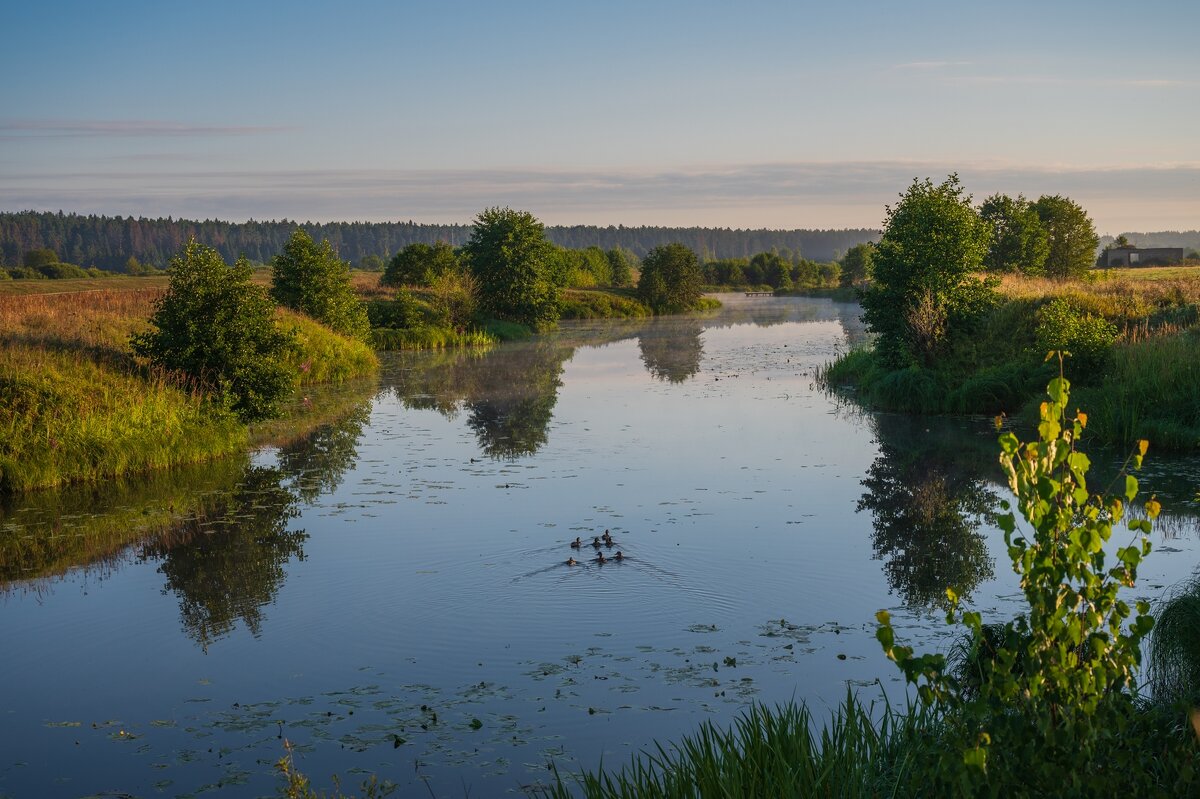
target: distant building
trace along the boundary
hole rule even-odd
[[[1156,248],[1141,248],[1130,246],[1108,248],[1104,253],[1103,267],[1132,267],[1166,265],[1180,263],[1183,259],[1183,248],[1160,247]]]

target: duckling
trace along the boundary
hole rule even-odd
[[[569,566],[573,566],[578,565],[578,562],[572,557],[570,557],[565,563],[565,565]]]
[[[599,537],[594,537],[591,545],[595,548],[598,549],[602,546]]]
[[[604,533],[601,537],[605,545],[611,547],[614,543],[612,538],[607,528]]]
[[[607,559],[602,551],[598,552],[595,561],[600,564],[603,564],[607,562]]]
[[[613,557],[613,560],[620,561],[624,561],[625,557],[619,549]]]
[[[576,549],[580,549],[582,544],[580,537],[577,537],[574,541],[570,543],[570,547]]]

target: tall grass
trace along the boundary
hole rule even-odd
[[[290,364],[299,372],[301,386],[323,383],[340,383],[350,379],[370,374],[378,368],[378,360],[371,347],[364,343],[339,334],[303,314],[280,308],[277,312],[277,320],[282,327],[294,333],[296,344],[288,359]]]
[[[205,397],[163,373],[126,371],[79,353],[46,347],[9,345],[0,350],[0,494],[60,485],[71,480],[95,481],[108,476],[169,467],[240,451],[246,443],[246,430],[233,415],[205,401]]]
[[[372,329],[372,343],[376,350],[430,350],[460,347],[488,347],[494,345],[498,339],[489,332],[482,330],[456,330],[451,328],[428,325],[423,325],[418,327],[402,329],[378,328]]]
[[[1200,328],[1185,332],[1117,345],[1112,351],[1102,380],[1097,387],[1082,389],[1075,394],[1080,405],[1089,409],[1089,429],[1098,438],[1108,442],[1126,444],[1143,438],[1151,441],[1157,450],[1200,450]]]
[[[1189,580],[1168,593],[1155,609],[1155,625],[1151,633],[1148,662],[1151,688],[1157,703],[1168,706],[1182,703],[1192,708],[1200,704],[1200,575]]]
[[[906,714],[883,707],[878,714],[849,694],[830,721],[817,732],[814,720],[805,705],[790,703],[773,708],[752,705],[727,730],[707,721],[695,732],[668,747],[657,743],[654,750],[634,757],[626,767],[557,778],[556,783],[545,790],[544,795],[558,799],[581,795],[590,799],[617,797],[692,799],[696,797],[868,797],[891,796],[909,779],[908,769],[919,750],[934,741],[940,722],[928,711],[915,708]]]

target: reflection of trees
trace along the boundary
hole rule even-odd
[[[531,342],[509,344],[484,353],[460,353],[447,357],[415,356],[408,360],[398,376],[393,389],[406,407],[435,410],[453,419],[461,410],[466,412],[468,425],[475,434],[483,453],[494,458],[515,458],[532,454],[545,444],[564,365],[575,349],[553,337],[543,337]]]
[[[357,457],[357,446],[371,413],[370,402],[358,406],[342,419],[318,428],[307,437],[284,445],[279,450],[280,469],[291,478],[299,499],[304,502],[313,502],[319,495],[333,492],[340,484],[345,472],[354,468]]]
[[[288,530],[289,521],[299,514],[299,505],[337,488],[346,470],[352,468],[357,457],[356,446],[370,412],[370,403],[358,407],[342,420],[320,427],[307,437],[281,447],[278,468],[248,466],[236,486],[207,500],[207,510],[179,525],[171,533],[142,548],[142,558],[160,559],[159,571],[166,577],[164,592],[173,592],[178,598],[184,632],[204,648],[230,632],[239,620],[256,636],[262,629],[265,608],[272,603],[286,576],[286,565],[291,559],[304,560],[305,530]]]
[[[681,383],[698,374],[703,353],[702,326],[694,320],[680,320],[667,324],[660,324],[644,331],[637,337],[642,360],[650,374],[656,378],[674,383]]]
[[[982,453],[970,447],[961,430],[948,430],[930,434],[937,421],[896,415],[878,415],[874,422],[880,450],[862,483],[866,490],[856,510],[870,510],[874,516],[872,542],[877,558],[882,559],[889,584],[910,606],[944,606],[947,586],[964,597],[993,573],[993,563],[979,529],[983,521],[991,519],[998,499],[980,473],[980,465],[987,462]]]

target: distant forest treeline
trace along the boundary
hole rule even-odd
[[[190,237],[217,249],[228,261],[242,255],[263,264],[279,253],[295,229],[300,227],[317,240],[328,239],[343,258],[356,265],[366,256],[378,256],[386,261],[400,249],[416,242],[431,244],[441,239],[457,247],[466,242],[472,228],[468,225],[446,224],[340,222],[323,224],[276,221],[233,223],[214,220],[153,219],[41,212],[0,212],[0,259],[7,265],[19,265],[28,250],[52,248],[62,262],[122,272],[131,257],[143,264],[163,267]],[[750,257],[758,253],[786,249],[814,261],[831,261],[856,244],[878,240],[880,231],[868,229],[804,230],[598,226],[547,226],[547,237],[563,248],[627,248],[640,257],[656,246],[680,241],[706,260]]]

